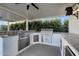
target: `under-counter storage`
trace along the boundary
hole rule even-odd
[[[34,42],[38,42],[39,40],[39,35],[34,35],[33,40],[34,38]]]
[[[18,41],[18,51],[19,51],[28,46],[29,44],[30,46],[30,41],[29,37],[22,37],[24,38],[20,38]]]
[[[2,37],[3,41],[2,40],[3,44],[3,49],[2,47],[3,51],[3,55],[6,56],[12,56],[17,55],[18,51],[18,42],[19,36],[17,35],[13,35],[15,36],[8,36]]]
[[[29,37],[23,37],[19,39],[19,35],[15,35],[13,36],[1,36],[0,39],[0,43],[1,41],[0,46],[0,55],[5,56],[13,56],[17,55],[20,51],[21,50],[26,47],[30,45],[30,41]]]
[[[4,55],[3,54],[3,39],[4,38],[0,37],[0,56]]]

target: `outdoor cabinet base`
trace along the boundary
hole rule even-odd
[[[13,56],[17,55],[18,51],[18,42],[19,36],[17,35],[13,36],[8,36],[3,38],[3,56]]]
[[[26,38],[18,40],[18,51],[19,51],[28,46],[29,44],[30,46],[30,42],[29,38]]]

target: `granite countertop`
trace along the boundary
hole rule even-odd
[[[16,36],[20,36],[18,35],[0,35],[0,37],[4,38]]]

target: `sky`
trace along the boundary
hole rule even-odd
[[[68,16],[60,16],[57,18],[61,19],[61,23],[63,23],[64,20],[68,19]],[[7,25],[8,23],[9,22],[0,20],[0,25]],[[51,20],[55,18],[56,20],[56,17],[49,17],[45,18],[47,20]],[[44,19],[43,18],[43,20],[44,20]]]
[[[61,16],[57,17],[53,16],[53,17],[41,18],[42,21],[44,21],[48,20],[49,21],[53,19],[58,19],[56,18],[60,19],[62,24],[63,24],[64,20],[68,20],[68,16]]]
[[[0,20],[0,25],[8,25],[6,24],[9,22],[5,21]]]
[[[64,20],[68,20],[68,16],[61,16],[57,18],[61,19],[61,23],[63,23]]]

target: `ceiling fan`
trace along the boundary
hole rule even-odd
[[[31,4],[34,8],[38,9],[40,8],[36,6],[35,3],[27,3],[27,9],[28,11]],[[22,4],[20,3],[14,3],[17,4]]]
[[[78,20],[78,11],[74,14],[73,13],[74,10],[78,10],[79,8],[78,5],[79,7],[79,3],[75,3],[74,5],[73,3],[73,6],[66,7],[65,11],[66,9],[66,16],[69,15],[73,15],[77,17]]]

